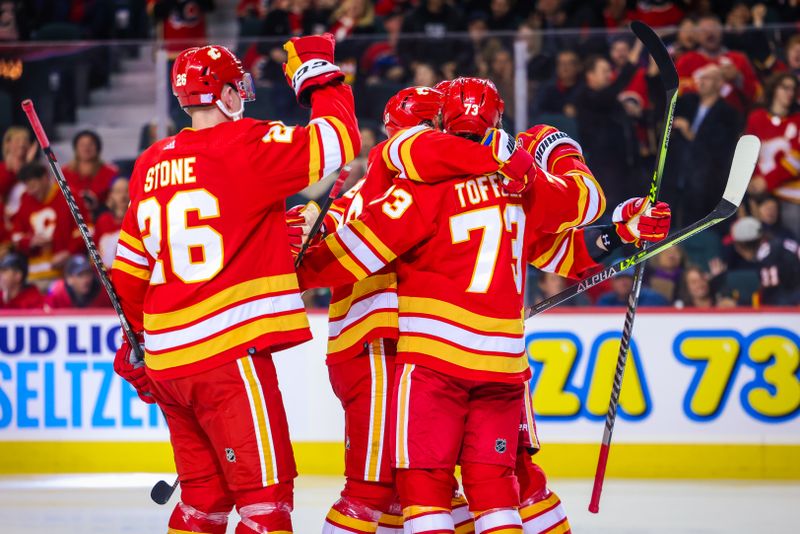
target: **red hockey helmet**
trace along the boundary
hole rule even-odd
[[[430,121],[435,127],[439,127],[441,109],[444,98],[444,94],[435,89],[426,87],[409,87],[402,90],[390,98],[385,107],[383,117],[385,127],[389,136],[393,136],[399,130],[416,126],[426,121]]]
[[[216,105],[230,118],[240,117],[243,109],[238,112],[231,112],[219,103],[222,90],[226,85],[231,85],[237,90],[243,102],[255,100],[252,77],[243,70],[240,60],[224,46],[211,45],[209,46],[189,48],[181,52],[176,59],[172,71],[172,89],[182,108],[197,106]]]
[[[457,134],[471,134],[483,136],[487,129],[497,127],[501,120],[504,109],[504,103],[495,86],[490,80],[466,77],[461,77],[450,82],[445,98],[442,113],[443,126],[448,133]]]

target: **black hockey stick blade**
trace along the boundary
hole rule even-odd
[[[657,65],[659,70],[659,75],[666,91],[678,88],[679,83],[679,79],[677,71],[667,49],[657,34],[647,25],[639,21],[633,21],[631,24],[631,29],[636,36],[643,44],[653,58]]]
[[[163,505],[167,503],[173,494],[179,483],[179,479],[177,477],[175,481],[172,485],[163,480],[156,483],[151,490],[150,496],[153,501],[159,505]]]
[[[559,293],[532,306],[528,311],[527,317],[539,314],[560,304],[604,281],[621,271],[631,268],[675,245],[698,234],[708,228],[735,214],[740,206],[755,168],[761,144],[759,139],[752,135],[745,135],[739,139],[733,159],[729,177],[722,198],[712,212],[702,219],[680,230],[648,248],[615,262],[611,265],[577,283],[565,289]]]

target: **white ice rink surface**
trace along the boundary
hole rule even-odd
[[[605,534],[650,533],[745,533],[800,532],[800,483],[771,483],[724,481],[703,482],[606,480],[600,515],[592,515],[586,509],[590,497],[591,480],[555,480],[551,485],[565,503],[574,532]],[[170,475],[140,474],[86,475],[0,477],[0,532],[7,534],[163,533],[175,498],[166,506],[157,506],[149,500],[149,488],[161,478],[171,481]],[[335,477],[304,476],[298,479],[294,517],[295,533],[300,534],[317,534],[329,506],[337,497],[342,481]],[[234,532],[232,523],[228,532]]]

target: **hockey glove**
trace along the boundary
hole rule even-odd
[[[319,36],[295,37],[286,42],[283,47],[286,51],[288,56],[283,68],[287,81],[295,92],[299,103],[306,107],[310,107],[310,95],[313,90],[321,86],[344,79],[344,75],[338,66],[333,63],[334,57],[335,40],[329,32]]]
[[[514,137],[501,129],[489,129],[481,144],[491,147],[496,161],[501,164],[499,171],[503,177],[502,185],[505,190],[511,193],[519,194],[529,189],[533,184],[539,172],[531,155],[524,150],[520,149]]]
[[[115,372],[133,386],[141,400],[148,404],[154,404],[155,400],[152,395],[151,382],[145,371],[145,366],[143,361],[136,361],[132,348],[125,337],[123,336],[122,346],[116,352],[113,365]]]
[[[305,205],[297,205],[288,210],[285,215],[288,231],[289,243],[293,253],[297,254],[307,239],[311,228],[319,215],[320,211],[319,207],[316,202],[312,201]],[[315,243],[323,239],[326,234],[324,223],[314,240]]]
[[[668,204],[664,202],[657,202],[655,206],[651,206],[649,200],[643,197],[635,197],[627,200],[619,204],[615,209],[612,216],[612,221],[621,240],[626,243],[633,243],[640,247],[640,241],[657,242],[662,240],[668,235],[671,219],[671,210]]]

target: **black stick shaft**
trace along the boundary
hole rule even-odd
[[[336,199],[345,181],[350,173],[350,167],[347,166],[342,168],[336,181],[330,191],[328,196],[322,206],[320,212],[310,230],[306,240],[302,245],[300,250],[295,260],[295,268],[299,267],[308,248],[320,230],[324,221],[325,216]]]

